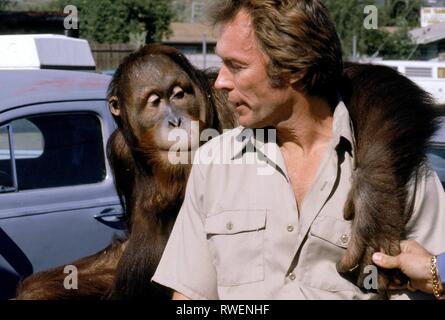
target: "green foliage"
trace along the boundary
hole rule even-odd
[[[344,55],[347,59],[352,56],[352,47],[353,37],[357,36],[357,51],[362,56],[369,56],[378,55],[387,59],[401,59],[412,58],[416,48],[408,33],[409,29],[415,27],[419,24],[420,8],[419,2],[415,0],[409,0],[406,5],[404,1],[392,1],[383,6],[376,5],[378,9],[378,29],[367,30],[363,25],[365,17],[364,10],[365,6],[371,4],[370,1],[362,0],[324,0],[325,5],[328,7],[336,24],[337,30],[342,43]],[[389,32],[385,27],[390,26],[395,27],[393,32]]]
[[[173,14],[168,0],[152,0],[148,1],[142,0],[73,0],[67,1],[55,0],[53,4],[61,10],[67,5],[74,5],[78,8],[79,14],[79,18],[80,36],[87,39],[102,43],[129,42],[131,34],[136,35],[146,34],[145,43],[159,42],[164,35],[168,35],[170,22]]]
[[[419,24],[420,15],[421,1],[417,0],[391,0],[387,5],[383,7],[383,15],[387,26],[396,26],[405,25],[411,27],[417,27]]]
[[[358,42],[358,49],[361,53],[365,46],[364,35],[367,31],[363,26],[363,20],[364,18],[363,9],[367,4],[365,0],[345,0],[341,1],[335,0],[325,0],[324,3],[328,8],[336,25],[337,31],[342,43],[344,55],[349,57],[352,53],[352,46],[353,36],[357,36]]]
[[[0,0],[0,11],[7,9],[10,4],[11,4],[11,1],[7,0]]]
[[[368,56],[377,55],[386,59],[412,59],[416,57],[416,46],[408,35],[408,29],[402,27],[391,33],[384,30],[369,30],[375,32],[370,32],[366,37],[366,50],[364,53]]]

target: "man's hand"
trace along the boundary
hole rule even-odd
[[[432,293],[432,289],[431,260],[432,254],[414,240],[409,240],[400,242],[401,253],[396,256],[389,256],[382,253],[375,253],[372,258],[374,263],[380,267],[388,269],[393,269],[397,268],[410,278],[411,287],[427,293]],[[389,285],[389,289],[406,289],[406,286],[403,286],[393,283]]]

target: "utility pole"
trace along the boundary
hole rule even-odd
[[[355,61],[357,60],[357,37],[355,34],[352,39],[352,60]]]
[[[206,59],[207,53],[207,48],[206,35],[207,34],[203,33],[202,51],[203,59],[203,69],[206,69],[207,67],[207,63]]]

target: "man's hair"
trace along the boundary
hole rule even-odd
[[[242,9],[250,15],[256,40],[259,48],[270,60],[267,70],[272,87],[279,87],[283,85],[283,72],[289,72],[296,75],[303,75],[299,83],[307,94],[325,97],[331,96],[340,77],[343,69],[341,45],[333,22],[326,7],[322,4],[321,0],[216,0],[209,13],[211,21],[214,26],[231,22]]]

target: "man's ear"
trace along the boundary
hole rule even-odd
[[[288,73],[287,77],[288,77],[289,82],[292,86],[296,84],[306,75],[306,71],[304,70],[303,70],[299,72]]]
[[[108,106],[110,111],[114,116],[119,117],[120,115],[120,106],[119,99],[115,96],[111,96],[108,101]]]

